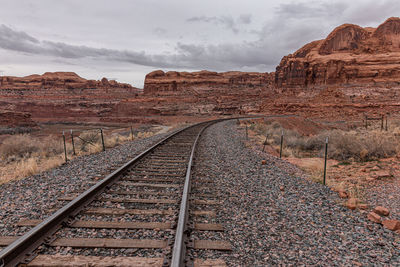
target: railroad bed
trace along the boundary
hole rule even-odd
[[[134,266],[185,266],[193,264],[197,266],[226,266],[222,259],[195,259],[187,257],[187,250],[231,251],[231,244],[225,240],[191,239],[191,233],[211,233],[224,231],[222,224],[212,223],[216,215],[214,211],[219,202],[212,190],[213,183],[211,179],[197,178],[191,179],[191,170],[194,159],[194,154],[200,135],[214,121],[194,125],[169,136],[127,163],[100,181],[94,180],[91,188],[83,192],[77,192],[57,198],[59,209],[48,211],[53,214],[44,221],[26,219],[18,222],[22,236],[0,236],[0,246],[6,247],[0,251],[0,258],[4,266],[14,266],[22,262],[30,266],[83,266],[90,264]],[[196,188],[191,195],[191,187]]]

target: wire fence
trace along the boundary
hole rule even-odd
[[[62,137],[64,152],[64,158],[66,163],[73,156],[88,153],[103,151],[114,146],[124,142],[134,140],[135,136],[135,132],[132,126],[130,127],[114,129],[105,129],[101,128],[82,130],[78,130],[62,131]]]
[[[253,121],[237,121],[237,124],[241,126],[245,140],[250,140],[250,129],[254,132],[258,132],[258,136],[252,136],[253,140],[260,144],[259,149],[263,152],[268,152],[277,153],[279,157],[308,158],[310,166],[315,171],[314,175],[317,181],[325,185],[327,184],[327,166],[346,165],[353,161],[363,162],[392,156],[396,154],[397,145],[400,140],[393,131],[397,129],[395,125],[392,125],[389,132],[388,114],[381,115],[364,115],[361,120],[355,121],[345,121],[340,125],[341,129],[334,129],[330,127],[326,130],[322,130],[319,134],[307,136],[300,134],[294,130],[285,129],[278,123],[275,127],[272,120],[266,131],[265,128],[257,131],[257,124]],[[258,126],[267,121],[264,119]],[[330,159],[334,160],[327,165]],[[308,164],[307,160],[301,163]]]

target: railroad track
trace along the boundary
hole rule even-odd
[[[191,231],[224,231],[221,224],[202,222],[200,218],[215,217],[214,206],[219,204],[212,194],[196,194],[191,197],[191,172],[196,146],[201,134],[206,128],[219,120],[194,125],[172,134],[99,181],[93,181],[93,185],[86,191],[60,197],[63,206],[43,221],[33,220],[22,220],[17,225],[21,227],[30,227],[30,231],[19,237],[0,237],[0,246],[6,246],[0,252],[0,266],[16,266],[23,263],[29,266],[52,266],[73,265],[86,266],[99,263],[104,265],[143,266],[202,266],[224,265],[220,260],[192,259],[187,258],[187,250],[231,250],[230,242],[207,240],[190,240]],[[201,187],[211,186],[212,180],[194,179],[195,183]]]

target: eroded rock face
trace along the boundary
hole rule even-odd
[[[178,72],[174,71],[164,72],[160,70],[156,70],[146,75],[144,87],[144,94],[154,94],[164,92],[175,92],[177,91],[185,93],[185,91],[190,92],[189,89],[193,89],[199,92],[202,91],[206,91],[213,88],[236,88],[240,87],[247,88],[265,88],[271,86],[273,81],[273,74],[267,73],[245,72],[232,71],[228,72],[220,73],[203,70],[198,72]]]
[[[400,18],[390,18],[377,28],[363,28],[359,26],[351,24],[345,24],[336,28],[326,39],[312,42],[301,48],[293,54],[283,57],[275,73],[275,85],[280,88],[298,88],[317,85],[341,85],[345,84],[356,85],[368,84],[377,85],[399,84],[400,80]]]
[[[17,127],[19,126],[30,127],[36,126],[36,123],[31,119],[31,115],[27,113],[18,112],[6,111],[0,110],[0,126]]]
[[[13,121],[29,122],[29,120],[39,121],[41,120],[62,122],[67,121],[78,122],[98,120],[114,115],[109,112],[122,100],[131,97],[136,97],[140,90],[128,84],[118,83],[112,80],[110,81],[104,78],[100,81],[91,80],[87,80],[71,72],[48,72],[42,75],[32,75],[24,77],[20,77],[0,76],[0,109],[10,112],[3,116],[3,124],[7,124],[14,125]],[[16,119],[5,120],[7,116],[16,118]],[[26,119],[24,116],[30,116]],[[9,114],[16,114],[12,116]]]
[[[133,88],[131,85],[123,83],[118,83],[115,81],[108,81],[105,77],[101,81],[89,80],[82,78],[75,73],[71,72],[47,72],[41,76],[36,74],[23,77],[0,76],[0,89],[37,89],[48,89],[52,88],[61,89],[87,89],[110,88]]]
[[[253,112],[259,112],[263,97],[265,93],[271,90],[274,75],[267,73],[243,72],[234,71],[221,73],[208,71],[190,72],[179,72],[173,71],[165,72],[158,70],[146,75],[144,87],[144,96],[126,101],[122,102],[119,106],[119,112],[128,112],[133,114],[137,114],[141,112],[152,115],[177,115],[194,116],[243,114]]]

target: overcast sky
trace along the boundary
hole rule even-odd
[[[195,71],[205,69],[217,71],[226,71],[233,70],[267,72],[274,71],[281,58],[311,41],[324,38],[337,26],[346,23],[376,27],[390,16],[399,16],[400,6],[397,0],[307,1],[229,0],[98,0],[0,0],[0,75],[24,76],[35,73],[41,74],[47,71],[74,71],[84,78],[97,79],[104,77],[130,83],[142,88],[145,74],[156,69]]]

